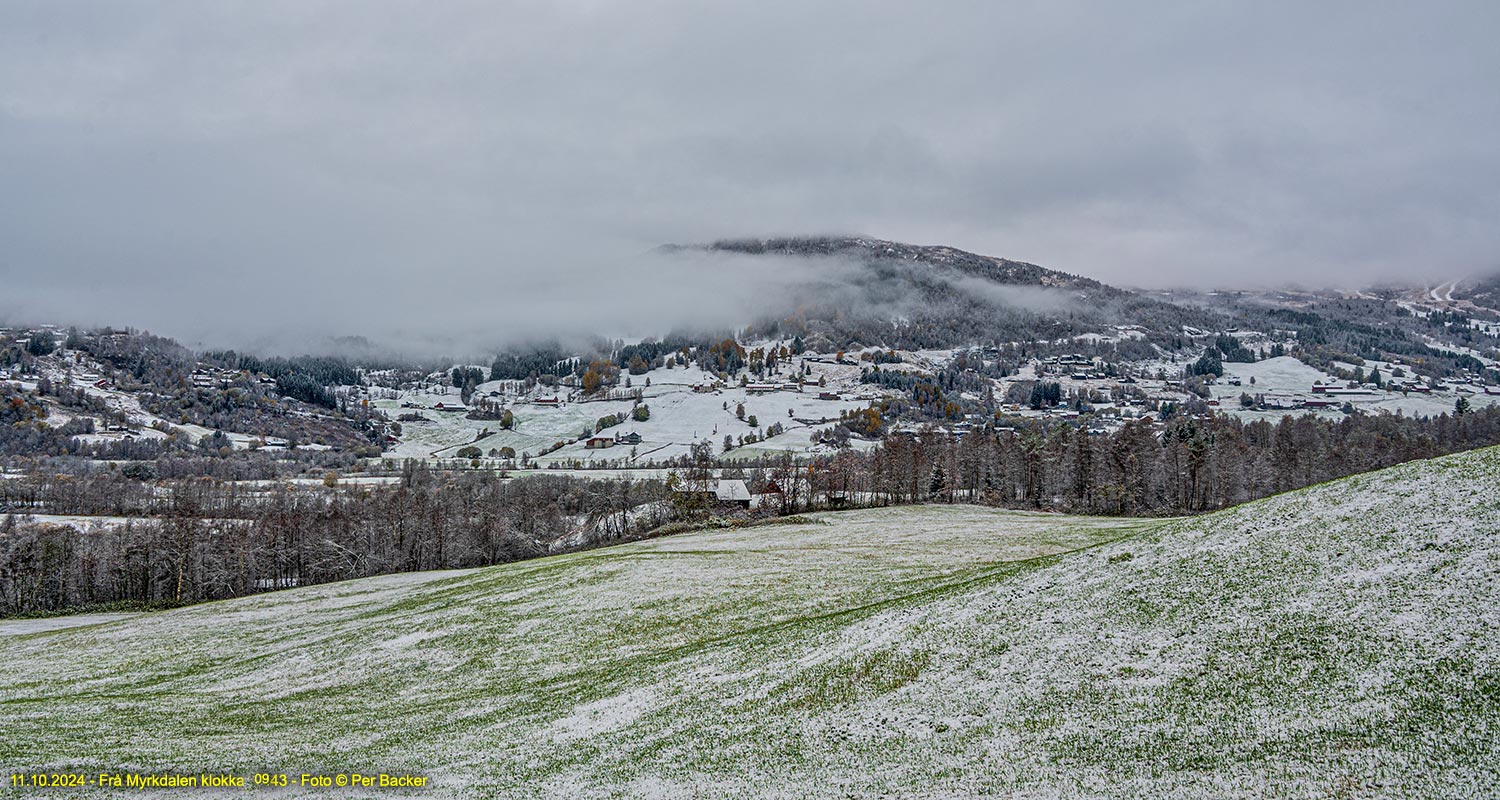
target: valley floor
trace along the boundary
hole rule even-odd
[[[415,773],[432,778],[424,797],[1384,797],[1493,797],[1500,780],[1500,452],[1493,448],[1349,478],[1190,520],[1158,521],[1082,518],[943,505],[821,514],[818,523],[696,533],[479,570],[401,575],[300,589],[58,630],[10,631],[0,678],[0,762],[12,771]],[[345,796],[337,790],[291,790],[286,795]],[[0,788],[16,796],[48,796],[48,790]]]

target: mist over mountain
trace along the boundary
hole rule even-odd
[[[770,336],[785,326],[844,346],[859,341],[899,346],[941,347],[994,339],[1056,338],[1132,324],[1166,330],[1181,324],[1209,325],[1208,318],[1089,278],[945,246],[920,246],[872,238],[823,236],[725,240],[699,245],[667,245],[623,257],[565,250],[531,257],[535,267],[520,279],[491,272],[456,285],[412,274],[395,281],[349,280],[334,287],[312,286],[310,296],[256,293],[246,302],[223,298],[156,308],[133,293],[106,299],[83,293],[45,305],[0,301],[0,315],[17,322],[46,322],[84,326],[111,324],[149,329],[203,348],[231,348],[271,354],[330,354],[412,360],[446,357],[478,361],[493,351],[537,341],[660,337],[673,332],[731,332],[749,327],[751,334]],[[329,303],[316,300],[328,290],[336,295]]]
[[[760,260],[793,260],[841,277],[842,281],[817,287],[823,291],[799,292],[796,307],[776,318],[767,314],[750,327],[751,334],[770,337],[792,334],[815,337],[820,344],[838,347],[870,345],[904,348],[935,348],[977,343],[1064,339],[1090,333],[1115,338],[1124,327],[1160,334],[1173,334],[1183,325],[1210,326],[1215,316],[1200,309],[1185,309],[1089,278],[1060,272],[1029,263],[976,254],[945,246],[922,246],[865,237],[784,237],[780,238],[723,240],[689,251],[741,254]]]
[[[646,253],[663,242],[691,243],[760,234],[855,231],[1018,259],[1125,287],[1270,288],[1290,282],[1353,289],[1380,279],[1435,284],[1500,266],[1500,161],[1492,142],[1500,107],[1488,76],[1497,72],[1495,3],[1366,8],[1267,3],[1128,9],[1061,3],[1017,7],[963,0],[934,13],[902,3],[870,2],[822,7],[776,2],[714,8],[668,3],[424,7],[374,0],[356,5],[252,3],[229,12],[198,4],[4,3],[0,13],[0,313],[11,319],[133,325],[200,343],[285,351],[319,347],[329,337],[360,334],[388,348],[461,356],[468,341],[492,344],[571,329],[639,336],[672,325],[721,325],[774,310],[804,287],[762,260],[758,275],[723,269],[677,270]]]
[[[0,318],[13,324],[47,322],[85,327],[104,324],[139,328],[173,336],[200,350],[229,348],[270,355],[314,354],[347,356],[372,363],[484,362],[498,351],[525,349],[541,343],[579,353],[610,349],[599,342],[691,335],[803,336],[826,348],[872,345],[902,348],[941,348],[986,343],[1063,340],[1087,334],[1115,339],[1126,328],[1160,343],[1188,328],[1208,330],[1230,325],[1235,314],[1256,308],[1248,299],[1237,312],[1226,300],[1237,293],[1279,306],[1281,290],[1207,292],[1207,288],[1163,291],[1129,289],[1036,264],[942,245],[917,245],[855,234],[726,239],[696,244],[669,244],[621,255],[563,249],[530,257],[536,267],[518,279],[496,271],[455,284],[403,275],[396,281],[356,280],[314,289],[308,296],[260,293],[243,303],[216,296],[212,301],[155,307],[132,292],[106,299],[82,291],[49,305],[0,298]],[[1360,296],[1451,300],[1484,313],[1500,304],[1500,276],[1431,285],[1388,282],[1379,286],[1294,291],[1310,297]]]

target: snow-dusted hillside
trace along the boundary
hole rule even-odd
[[[477,571],[408,575],[293,590],[85,627],[7,636],[7,668],[0,672],[0,760],[18,770],[414,771],[433,776],[432,797],[1491,797],[1500,780],[1500,449],[1487,449],[1345,479],[1195,519],[1163,522],[1086,519],[958,507],[913,507],[826,515],[820,523],[692,534]]]
[[[1288,414],[1314,414],[1334,418],[1342,417],[1341,404],[1347,402],[1356,410],[1369,414],[1385,413],[1432,417],[1453,412],[1456,398],[1465,397],[1474,408],[1500,404],[1500,394],[1490,395],[1478,386],[1440,384],[1441,389],[1430,393],[1403,392],[1395,389],[1378,389],[1367,385],[1362,393],[1336,396],[1337,403],[1320,408],[1296,408],[1300,402],[1319,399],[1328,400],[1331,396],[1315,394],[1312,388],[1316,383],[1344,386],[1334,375],[1312,367],[1290,356],[1282,356],[1251,363],[1224,362],[1225,373],[1211,389],[1211,395],[1221,403],[1220,410],[1248,420],[1260,418],[1274,421]],[[1272,407],[1266,410],[1252,411],[1240,407],[1239,397],[1246,395],[1263,397]],[[1378,368],[1388,381],[1399,365],[1371,359],[1364,362],[1364,369]],[[1353,371],[1355,364],[1340,364],[1343,368]]]
[[[422,411],[425,421],[404,423],[401,439],[384,458],[451,458],[463,447],[474,445],[484,452],[507,447],[536,456],[560,441],[566,445],[536,459],[537,464],[607,461],[639,463],[685,455],[694,443],[709,442],[718,453],[724,436],[765,435],[767,426],[779,423],[786,432],[734,451],[731,459],[786,452],[804,455],[816,450],[811,434],[836,422],[841,412],[865,407],[878,391],[859,382],[859,366],[818,362],[807,377],[809,382],[804,390],[752,391],[735,383],[719,384],[714,376],[696,367],[651,370],[642,375],[631,376],[651,414],[645,422],[632,419],[606,433],[637,433],[642,439],[638,445],[589,450],[583,433],[605,415],[630,414],[635,405],[631,399],[595,400],[565,388],[533,390],[523,403],[510,396],[498,400],[515,414],[515,429],[504,431],[496,421],[466,419],[465,414],[434,411],[436,403],[459,404],[461,395],[451,386],[436,386],[375,400],[373,405],[393,418],[413,410]],[[795,373],[787,369],[773,375],[775,386],[796,380]],[[479,399],[508,382],[482,383],[475,392]],[[557,406],[537,404],[534,399],[555,397],[564,400]],[[823,389],[840,395],[836,400],[818,399]],[[694,386],[719,386],[712,391],[696,392]],[[736,416],[737,407],[744,406],[745,420]],[[757,426],[747,424],[750,416],[756,417]]]

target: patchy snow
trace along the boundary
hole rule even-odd
[[[382,458],[453,458],[460,448],[475,445],[484,453],[506,447],[536,456],[560,441],[566,446],[537,458],[537,464],[629,460],[633,449],[636,463],[685,455],[696,442],[710,442],[718,453],[725,435],[737,438],[748,434],[762,435],[769,424],[780,423],[787,433],[755,444],[753,453],[813,451],[812,432],[832,424],[843,411],[865,407],[878,392],[858,383],[859,366],[808,361],[810,383],[801,392],[782,390],[757,395],[732,383],[712,392],[695,392],[693,387],[714,383],[711,375],[695,367],[652,370],[645,374],[629,376],[633,389],[640,389],[651,416],[644,423],[631,419],[598,435],[638,433],[643,442],[590,451],[581,440],[601,417],[622,413],[629,415],[635,404],[629,400],[585,400],[564,388],[537,391],[525,400],[556,396],[565,400],[559,407],[519,401],[514,397],[488,398],[488,391],[501,391],[507,382],[482,384],[475,397],[503,401],[515,417],[514,430],[502,430],[498,421],[468,420],[464,414],[433,410],[437,402],[456,403],[459,395],[448,386],[374,400],[374,405],[396,420],[401,413],[421,413],[428,421],[402,422],[402,440]],[[773,382],[795,382],[796,373],[786,368]],[[842,400],[819,400],[819,391],[842,392]],[[737,417],[736,408],[745,405],[746,421]],[[821,389],[816,384],[820,376],[831,385]],[[755,415],[759,426],[749,426],[747,419]],[[799,370],[803,361],[792,360]],[[409,402],[421,408],[402,407]]]
[[[1246,419],[1263,418],[1277,419],[1288,414],[1312,413],[1330,417],[1342,416],[1341,406],[1346,400],[1357,410],[1367,413],[1401,413],[1407,416],[1436,416],[1453,412],[1458,394],[1450,390],[1425,394],[1371,389],[1363,395],[1332,396],[1313,393],[1312,386],[1318,382],[1343,386],[1342,381],[1291,356],[1283,356],[1250,363],[1224,362],[1225,375],[1210,388],[1213,397],[1221,402],[1220,410]],[[1288,403],[1318,399],[1335,399],[1339,403],[1324,408],[1251,411],[1240,408],[1239,398],[1242,394],[1265,395],[1267,400]],[[1464,394],[1475,407],[1500,403],[1500,395],[1489,395],[1476,391]],[[1378,367],[1385,381],[1392,379],[1392,371],[1401,365],[1376,360],[1363,368]],[[1240,386],[1231,385],[1230,379],[1240,379]],[[1347,364],[1343,367],[1352,370],[1356,365]]]
[[[83,614],[31,619],[0,619],[0,637],[25,635],[70,629],[121,621],[137,617],[139,613],[103,613],[99,614]]]
[[[435,776],[427,797],[1324,797],[1489,797],[1500,782],[1500,514],[1500,448],[1351,477],[1195,519],[1168,521],[1092,519],[938,505],[823,514],[812,523],[696,533],[480,570],[407,575],[296,589],[80,628],[14,636],[0,684],[7,715],[0,759],[22,771],[118,769],[125,764],[160,770],[410,771]]]

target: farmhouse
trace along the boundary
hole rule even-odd
[[[674,490],[677,495],[695,497],[705,502],[749,508],[752,501],[752,497],[744,480],[736,479],[725,479],[723,480],[689,481]]]
[[[642,437],[637,432],[630,432],[615,435],[615,443],[620,444],[637,445],[641,443]]]
[[[1312,387],[1312,392],[1316,394],[1339,395],[1361,395],[1370,394],[1369,390],[1361,388],[1342,388],[1335,385],[1315,384]]]
[[[734,479],[719,480],[714,491],[717,500],[721,503],[749,508],[751,504],[751,495],[744,480]]]

